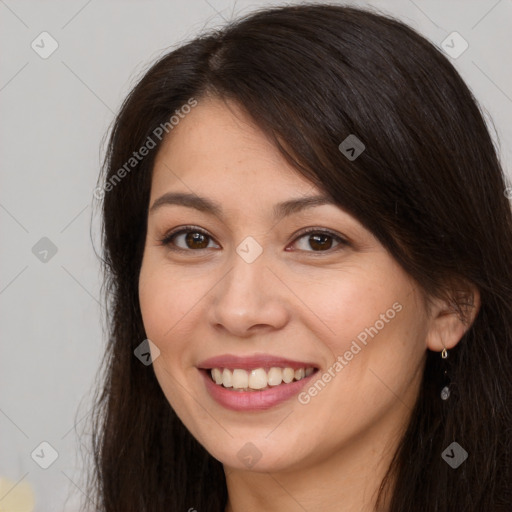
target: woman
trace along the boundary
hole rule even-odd
[[[322,5],[301,5],[261,11],[181,46],[154,63],[126,99],[114,124],[99,190],[103,199],[103,238],[110,339],[102,389],[97,401],[94,425],[95,470],[89,491],[102,511],[245,511],[249,510],[432,511],[509,511],[512,506],[510,469],[512,286],[512,219],[502,169],[476,101],[452,65],[431,43],[397,20],[356,8]]]

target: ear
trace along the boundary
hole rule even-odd
[[[478,290],[475,286],[471,285],[467,291],[458,291],[454,293],[451,300],[439,299],[433,299],[430,311],[430,322],[426,338],[426,343],[428,348],[433,351],[440,352],[445,348],[448,350],[456,346],[463,336],[471,326],[475,319],[481,305],[480,294]]]

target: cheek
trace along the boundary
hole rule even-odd
[[[384,395],[393,400],[393,394],[388,395],[390,388],[404,393],[424,352],[424,326],[420,305],[415,300],[414,289],[406,276],[397,272],[391,273],[392,281],[388,277],[390,273],[381,272],[373,273],[359,273],[354,279],[347,278],[338,284],[333,281],[329,289],[329,293],[317,294],[314,307],[321,321],[316,320],[315,324],[322,327],[316,333],[330,353],[330,374],[336,377],[327,376],[329,392],[323,393],[325,400],[337,403],[356,414],[366,415],[381,409]],[[356,400],[353,391],[358,391]]]
[[[153,261],[149,256],[142,266],[139,281],[139,299],[141,312],[146,332],[149,338],[153,337],[157,344],[174,337],[177,331],[184,326],[189,318],[194,315],[194,310],[208,291],[208,282],[200,276],[184,278],[177,269],[170,269],[163,261]]]
[[[366,330],[377,324],[378,330],[389,330],[387,320],[392,323],[389,319],[397,315],[393,305],[401,295],[401,290],[394,287],[386,286],[384,282],[379,282],[380,276],[367,273],[359,273],[352,276],[347,275],[337,280],[332,280],[327,283],[309,285],[309,293],[311,309],[315,315],[317,325],[322,326],[322,337],[329,344],[332,351],[337,354],[342,354],[350,348],[351,342],[359,336],[362,343],[368,335]],[[384,313],[384,320],[380,319]]]
[[[347,420],[346,428],[357,416],[362,421],[383,414],[398,396],[408,397],[403,399],[412,404],[412,399],[408,396],[411,382],[417,377],[417,371],[425,352],[423,316],[415,301],[411,299],[410,288],[397,281],[397,286],[373,293],[363,289],[351,289],[350,293],[339,295],[341,306],[338,310],[337,320],[331,322],[336,334],[323,338],[333,355],[331,369],[333,385],[328,384],[329,390],[324,397],[326,401],[336,403],[345,410],[352,410],[352,415]]]
[[[158,344],[164,335],[173,325],[176,312],[175,308],[169,308],[169,289],[165,281],[159,279],[158,273],[151,273],[145,272],[143,267],[139,281],[139,298],[141,313],[146,333],[149,339],[150,339]]]

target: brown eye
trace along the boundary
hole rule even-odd
[[[185,242],[188,248],[195,249],[202,249],[208,246],[208,236],[198,232],[188,232],[185,236]]]
[[[212,238],[206,233],[196,228],[185,228],[170,234],[161,241],[162,245],[168,246],[174,250],[181,250],[185,251],[207,249]]]
[[[316,250],[316,249],[321,250],[327,250],[331,248],[333,242],[333,238],[328,235],[322,234],[317,234],[313,235],[310,235],[309,239],[309,243],[312,248]]]
[[[339,236],[332,232],[315,229],[312,229],[296,238],[296,243],[299,249],[299,250],[307,252],[326,252],[332,249],[335,250],[344,246],[348,245],[348,242]]]

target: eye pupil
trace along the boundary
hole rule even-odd
[[[314,249],[322,249],[320,250],[330,249],[332,245],[332,237],[326,234],[315,234],[310,236],[310,246]],[[330,242],[326,246],[326,241],[329,240],[330,238]]]
[[[208,245],[208,241],[207,236],[201,233],[197,232],[189,232],[186,236],[186,241],[187,245],[191,248],[200,248],[198,249],[206,248]],[[197,242],[200,246],[194,246]]]

